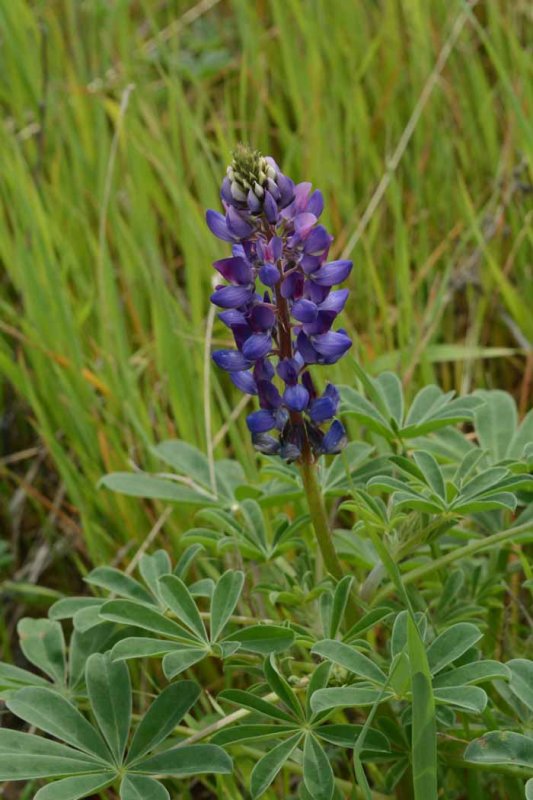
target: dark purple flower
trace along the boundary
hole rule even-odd
[[[232,243],[232,256],[216,261],[214,267],[228,284],[216,287],[211,301],[225,310],[218,317],[231,330],[237,349],[215,351],[212,359],[230,374],[231,380],[242,392],[258,395],[260,409],[246,417],[254,445],[260,452],[279,455],[289,461],[314,458],[321,454],[338,452],[345,442],[344,428],[335,418],[339,402],[338,390],[330,383],[318,397],[308,366],[335,364],[350,347],[351,340],[343,329],[334,330],[336,318],[347,302],[347,289],[332,291],[332,287],[346,279],[351,271],[351,262],[344,260],[326,262],[332,239],[325,227],[317,222],[324,208],[323,195],[306,182],[296,185],[282,173],[275,160],[239,145],[222,183],[221,196],[226,214],[208,210],[206,217],[209,228],[218,238]],[[326,434],[321,426],[333,419]]]

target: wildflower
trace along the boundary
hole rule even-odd
[[[338,390],[330,383],[319,396],[308,369],[310,365],[328,365],[337,362],[351,346],[351,340],[343,329],[333,330],[334,321],[347,302],[348,289],[332,289],[347,278],[352,268],[351,260],[327,260],[332,238],[319,221],[324,205],[322,194],[306,182],[295,185],[292,180],[283,174],[274,160],[241,145],[236,150],[221,187],[221,198],[225,214],[209,209],[205,217],[213,235],[232,244],[232,256],[215,262],[214,266],[225,282],[215,288],[210,300],[221,309],[220,320],[231,330],[236,346],[235,350],[219,350],[213,353],[214,363],[228,372],[233,382],[241,391],[258,397],[260,408],[248,415],[247,421],[255,447],[263,453],[278,454],[286,460],[310,463],[323,453],[338,453],[346,441],[345,429],[335,417],[339,402]]]

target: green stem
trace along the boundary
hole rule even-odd
[[[303,484],[311,516],[312,523],[325,567],[337,581],[344,577],[344,572],[335,551],[320,487],[316,475],[316,465],[305,461],[300,464]]]

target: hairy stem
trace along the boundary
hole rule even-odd
[[[339,581],[344,576],[344,572],[335,551],[320,487],[317,480],[315,464],[304,461],[300,465],[303,484],[317,541],[321,552],[324,564],[328,572]]]

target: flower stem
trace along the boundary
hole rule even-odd
[[[334,548],[326,512],[319,484],[317,480],[315,464],[304,461],[299,464],[304,488],[316,537],[326,569],[337,581],[345,575]]]

